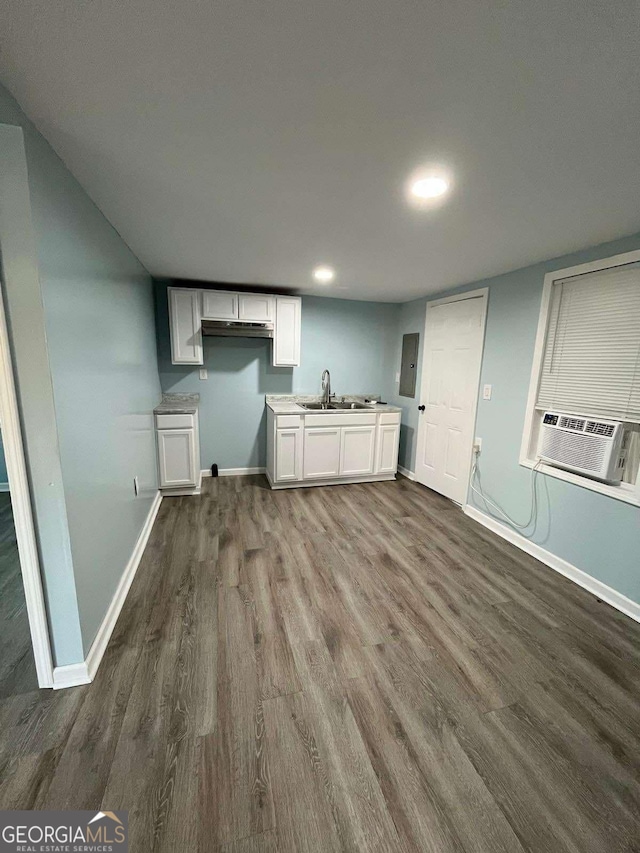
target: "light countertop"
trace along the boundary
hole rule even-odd
[[[386,404],[366,403],[366,409],[341,409],[309,410],[303,408],[300,403],[321,401],[321,395],[266,395],[266,405],[276,414],[315,414],[349,412],[349,413],[369,411],[392,413],[400,413],[404,410],[400,407]],[[355,402],[364,403],[365,398],[361,395],[335,395],[339,401],[344,396],[346,402]]]
[[[163,393],[161,402],[154,410],[154,414],[193,414],[198,411],[200,396],[198,393],[182,393],[175,392],[171,393]]]

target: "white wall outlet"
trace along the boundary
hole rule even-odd
[[[398,371],[395,375],[395,381],[398,385],[400,381],[400,374]]]
[[[491,400],[492,394],[492,385],[490,384],[485,384],[483,387],[483,400]]]
[[[201,368],[199,371],[199,379],[202,380],[207,380],[208,378],[208,370],[205,368]]]
[[[139,479],[137,475],[136,475],[133,480],[134,486],[134,490],[135,496],[139,496]]]
[[[478,437],[477,436],[474,440],[473,447],[473,452],[478,455],[481,451],[482,447],[482,438]]]

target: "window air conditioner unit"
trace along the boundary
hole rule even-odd
[[[549,464],[609,483],[617,483],[621,481],[624,456],[622,449],[623,426],[621,422],[567,414],[558,412],[547,411],[543,414],[538,447],[538,455],[541,460]]]

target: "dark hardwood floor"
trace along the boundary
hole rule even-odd
[[[88,808],[129,809],[132,851],[234,851],[421,851],[620,853],[640,850],[640,626],[469,519],[448,501],[409,481],[271,492],[261,476],[207,480],[201,497],[165,499],[137,576],[94,684],[56,693],[35,691],[0,701],[0,808]]]
[[[0,495],[0,701],[9,697],[37,689],[37,677],[33,657],[21,570],[18,554],[10,494],[3,491]]]

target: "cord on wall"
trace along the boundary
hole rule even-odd
[[[476,450],[470,478],[470,487],[473,492],[480,497],[485,504],[490,515],[494,516],[490,509],[494,510],[513,527],[519,530],[524,530],[537,522],[538,506],[536,483],[536,477],[538,473],[538,466],[541,460],[537,460],[534,466],[531,470],[530,482],[531,488],[531,509],[529,517],[526,523],[520,524],[513,519],[499,506],[484,495],[481,484],[478,466],[478,453]],[[473,484],[477,478],[478,488]]]

